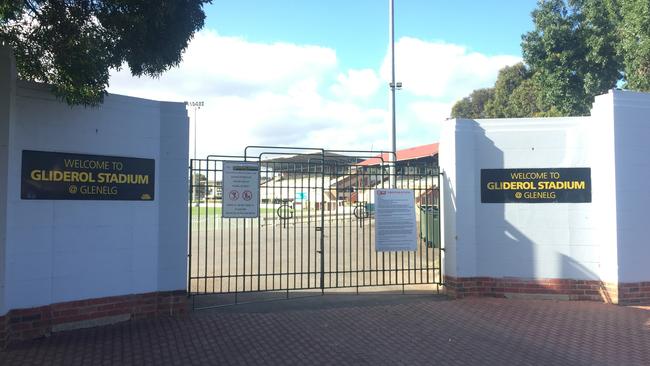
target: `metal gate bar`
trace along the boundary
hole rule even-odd
[[[205,159],[192,159],[190,167],[190,187],[188,269],[188,291],[192,295],[301,290],[395,285],[442,284],[439,219],[432,221],[439,206],[438,169],[434,164],[400,165],[394,166],[384,162],[382,153],[351,151],[329,151],[321,149],[287,149],[264,151],[252,157],[248,147],[244,156],[210,156]],[[388,188],[393,180],[396,188],[413,190],[416,200],[419,234],[417,251],[412,252],[376,252],[374,246],[374,204],[373,191],[378,188]],[[227,219],[221,216],[223,165],[224,161],[254,161],[260,165],[260,214],[258,218]],[[353,154],[362,159],[376,159],[376,164],[362,164],[341,158],[342,154]]]

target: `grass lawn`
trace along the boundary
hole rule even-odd
[[[192,219],[193,218],[217,215],[221,217],[222,208],[220,207],[192,207],[191,212]]]

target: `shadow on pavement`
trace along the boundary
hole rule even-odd
[[[355,293],[335,291],[323,294],[319,291],[307,291],[305,292],[275,292],[244,294],[239,294],[235,304],[235,294],[202,296],[193,299],[195,309],[194,314],[198,315],[216,312],[225,313],[264,313],[294,311],[325,310],[339,308],[352,308],[385,306],[436,301],[448,301],[446,295],[433,293],[429,291],[411,291],[403,293],[394,291]]]

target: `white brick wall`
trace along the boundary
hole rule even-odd
[[[159,102],[108,94],[103,105],[95,108],[71,107],[55,99],[45,86],[17,81],[8,84],[0,83],[3,94],[15,84],[14,100],[9,106],[13,118],[2,118],[2,131],[9,131],[7,167],[0,164],[0,176],[7,174],[7,188],[0,191],[7,206],[6,216],[0,215],[0,227],[6,226],[5,236],[0,246],[0,253],[5,252],[0,283],[4,304],[0,309],[0,315],[12,309],[25,308],[81,299],[167,290],[184,290],[186,285],[188,125],[187,113],[182,103]],[[23,149],[156,159],[155,201],[150,202],[126,201],[108,201],[20,200],[21,155]],[[6,74],[10,55],[3,49],[0,72]]]
[[[650,280],[648,229],[647,209],[650,205],[650,196],[646,184],[650,179],[650,95],[614,90],[597,98],[590,117],[480,120],[451,120],[444,125],[441,143],[440,164],[445,173],[445,237],[447,274],[460,277],[486,276],[497,277],[598,279],[608,282],[634,282]],[[533,203],[484,204],[480,203],[480,170],[492,168],[550,168],[555,167],[590,167],[592,172],[592,203]]]

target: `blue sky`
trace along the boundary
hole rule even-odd
[[[197,112],[198,150],[200,156],[215,153],[237,154],[247,145],[285,145],[364,149],[388,149],[390,125],[388,110],[388,0],[329,1],[253,0],[215,1],[206,7],[206,25],[191,42],[181,65],[157,79],[133,78],[124,70],[112,74],[110,92],[172,101],[203,100],[206,106]],[[522,34],[532,29],[530,14],[536,4],[535,0],[495,0],[475,1],[395,0],[395,24],[397,79],[405,84],[397,97],[398,149],[437,141],[440,129],[454,102],[477,88],[492,86],[500,68],[521,61],[520,43]]]
[[[388,0],[330,0],[326,1],[284,0],[269,1],[249,0],[227,1],[215,0],[206,10],[208,28],[217,29],[224,35],[245,37],[249,40],[262,42],[289,41],[304,44],[315,44],[335,48],[346,65],[355,68],[370,66],[382,58],[385,51],[388,34]],[[396,37],[409,36],[430,40],[443,40],[449,43],[467,45],[471,50],[487,54],[519,54],[521,35],[533,27],[529,13],[535,8],[536,0],[458,0],[454,1],[432,0],[395,0],[395,19]]]

